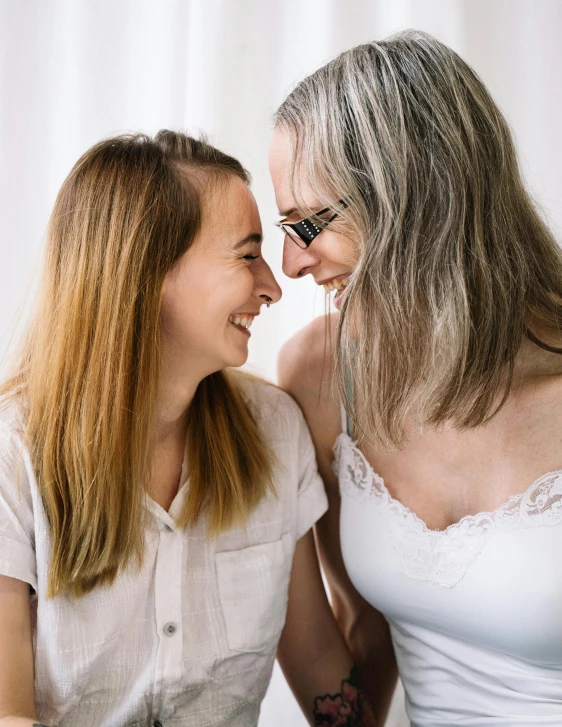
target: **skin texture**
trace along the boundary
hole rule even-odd
[[[254,197],[246,184],[237,177],[232,176],[224,180],[216,180],[210,188],[210,195],[204,204],[202,229],[191,247],[166,277],[162,292],[162,321],[164,333],[166,363],[173,358],[180,360],[185,370],[183,378],[192,382],[228,366],[240,366],[245,363],[248,355],[248,336],[242,334],[228,319],[231,314],[246,312],[257,315],[269,296],[275,303],[281,298],[281,291],[261,253],[262,226]]]
[[[340,727],[352,727],[359,724],[375,726],[375,721],[370,707],[364,698],[361,689],[361,684],[357,669],[353,667],[348,679],[342,681],[340,692],[334,695],[329,694],[316,698],[314,711],[315,725],[336,725]]]
[[[30,588],[28,584],[12,578],[0,576],[0,726],[5,727],[29,727],[35,717],[33,690],[33,664],[30,601]]]
[[[300,278],[310,273],[317,284],[321,285],[325,282],[352,272],[357,262],[357,249],[353,242],[337,232],[337,225],[333,223],[317,237],[308,248],[300,248],[286,235],[283,248],[283,272],[291,278]],[[282,132],[276,131],[270,148],[269,161],[270,170],[275,190],[279,212],[282,217],[288,217],[289,222],[297,221],[307,215],[299,209],[290,189],[290,173],[291,147],[287,135]],[[326,206],[302,180],[302,194],[307,205],[315,211],[319,211]]]
[[[286,622],[278,647],[278,660],[292,690],[310,724],[339,727],[374,727],[375,722],[371,710],[365,700],[361,686],[353,670],[353,660],[331,611],[321,577],[312,530],[297,542],[289,587],[289,598]]]
[[[340,499],[338,482],[332,470],[333,454],[332,448],[341,429],[339,407],[333,395],[332,382],[333,377],[331,348],[326,346],[326,338],[334,342],[337,323],[337,313],[328,322],[320,317],[300,332],[282,348],[279,358],[279,384],[293,395],[301,407],[310,428],[315,447],[319,470],[325,484],[330,508],[315,526],[316,542],[323,569],[329,585],[333,611],[359,671],[364,690],[372,706],[378,724],[383,724],[396,682],[396,664],[387,622],[382,615],[365,601],[352,585],[344,565],[340,548],[339,529]]]
[[[246,363],[250,336],[229,322],[229,315],[243,312],[258,315],[262,306],[270,299],[274,303],[281,299],[281,290],[261,253],[262,226],[254,197],[246,184],[234,175],[213,185],[204,199],[202,227],[192,246],[165,278],[162,293],[162,352],[161,375],[152,456],[152,474],[149,486],[150,495],[167,511],[177,492],[185,449],[185,425],[188,408],[199,382],[208,375],[229,366],[240,366]]]
[[[460,430],[451,425],[435,428],[408,423],[408,442],[402,449],[376,450],[364,439],[358,444],[375,471],[383,477],[391,496],[415,513],[431,529],[442,530],[466,516],[496,509],[514,495],[522,493],[539,477],[562,466],[562,356],[542,350],[525,339],[516,360],[513,385],[504,407],[487,424],[471,429]],[[373,612],[354,589],[345,572],[339,541],[339,496],[337,482],[331,470],[335,440],[341,429],[340,408],[331,384],[333,350],[327,341],[326,331],[330,329],[334,341],[338,314],[329,321],[318,319],[301,331],[283,347],[279,359],[279,384],[292,394],[302,407],[315,443],[319,465],[330,498],[330,511],[317,525],[316,532],[322,561],[332,592],[334,609],[363,678],[366,689],[381,721],[393,684],[395,669],[388,633],[380,616],[379,627]],[[317,283],[348,269],[353,242],[328,230],[320,234],[307,250],[301,250],[286,236],[284,243],[283,266],[285,274],[295,279],[311,273]],[[278,130],[273,139],[270,154],[270,168],[280,212],[296,206],[290,190],[289,144],[287,136]],[[538,336],[552,346],[560,346],[560,338],[539,329]],[[313,199],[312,191],[303,183],[305,198]]]

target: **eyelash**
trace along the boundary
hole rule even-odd
[[[243,259],[252,260],[258,259],[261,256],[257,255],[253,256],[255,255],[248,254],[248,255],[243,256]]]

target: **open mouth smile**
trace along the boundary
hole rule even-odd
[[[330,293],[335,290],[339,293],[344,290],[347,286],[349,282],[349,274],[345,274],[324,283],[323,282],[323,287],[326,293]]]
[[[249,330],[253,322],[255,316],[250,314],[231,314],[227,320],[240,331],[250,335],[250,331]]]

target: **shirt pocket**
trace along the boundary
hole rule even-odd
[[[231,650],[239,652],[257,652],[270,649],[276,645],[285,622],[293,549],[290,536],[288,532],[279,540],[248,547],[238,550],[215,553],[219,595],[225,621],[228,644]]]

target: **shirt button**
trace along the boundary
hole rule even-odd
[[[172,636],[176,633],[177,629],[177,628],[176,624],[172,622],[168,622],[164,627],[163,631],[166,636]],[[157,727],[156,724],[155,727]]]

